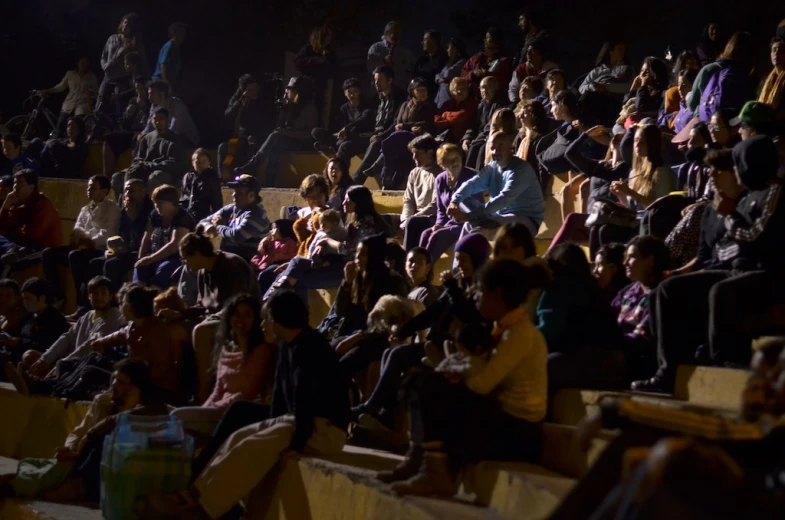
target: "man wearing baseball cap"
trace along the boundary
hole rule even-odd
[[[770,131],[774,120],[774,110],[767,104],[756,101],[748,101],[743,107],[738,116],[730,120],[730,125],[735,127],[740,125],[740,133],[742,140],[746,140],[755,135],[766,134]]]
[[[233,203],[226,206],[201,221],[198,225],[203,227],[205,234],[209,236],[222,236],[221,247],[222,251],[234,253],[249,261],[256,252],[259,242],[271,227],[259,195],[260,186],[258,180],[252,175],[242,174],[226,185],[233,189]]]

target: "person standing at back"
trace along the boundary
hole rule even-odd
[[[411,78],[411,74],[414,64],[414,59],[410,51],[400,45],[402,31],[400,23],[396,21],[389,21],[385,27],[384,33],[381,41],[375,43],[369,48],[367,58],[367,68],[368,72],[375,75],[377,68],[384,66],[390,67],[394,72],[394,83],[396,87],[405,90]]]
[[[166,81],[174,92],[181,67],[181,58],[180,49],[186,38],[186,25],[182,22],[178,21],[171,24],[168,31],[169,39],[161,48],[159,52],[155,70],[151,78]]]

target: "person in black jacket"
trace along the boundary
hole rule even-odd
[[[263,327],[266,335],[280,342],[270,419],[244,427],[230,436],[188,489],[178,494],[153,497],[148,501],[146,518],[153,512],[171,518],[218,518],[233,508],[239,501],[248,496],[279,460],[284,464],[299,453],[319,455],[333,455],[341,452],[346,440],[346,431],[349,422],[348,385],[341,375],[336,357],[325,338],[308,326],[308,311],[304,301],[293,292],[280,292],[271,297],[265,305]]]
[[[192,161],[193,169],[184,175],[182,182],[180,201],[181,207],[190,213],[197,222],[216,212],[223,207],[223,202],[220,179],[216,171],[212,168],[209,155],[204,148],[198,148],[193,152]]]
[[[392,68],[385,66],[380,66],[374,72],[374,85],[379,95],[380,102],[377,108],[375,126],[361,164],[353,175],[356,184],[363,184],[368,176],[377,177],[381,172],[381,163],[376,169],[372,168],[376,163],[381,151],[381,144],[383,139],[394,131],[397,117],[401,106],[407,99],[406,92],[394,86],[394,74]]]
[[[225,124],[231,131],[231,137],[237,139],[236,143],[229,141],[220,143],[217,150],[217,169],[225,180],[231,180],[230,168],[246,162],[255,151],[259,149],[264,140],[265,135],[265,109],[263,101],[259,99],[260,85],[257,79],[249,74],[243,74],[238,81],[238,88],[229,101],[228,106],[224,113]],[[231,148],[233,152],[231,161],[226,160]]]
[[[30,278],[22,285],[21,292],[25,307],[29,314],[29,318],[22,325],[19,337],[14,337],[7,334],[0,336],[0,360],[6,368],[16,369],[16,364],[20,362],[24,353],[29,350],[44,352],[64,333],[68,330],[69,326],[63,314],[50,305],[49,300],[51,289],[49,285],[45,280],[37,278]]]
[[[423,53],[417,59],[414,64],[412,78],[423,78],[426,80],[429,93],[429,99],[434,99],[437,93],[437,86],[435,82],[436,77],[446,65],[448,58],[446,51],[442,48],[442,38],[440,33],[436,30],[430,29],[425,32],[422,42]]]
[[[375,108],[372,103],[367,100],[363,99],[361,84],[357,78],[349,78],[343,84],[343,91],[347,101],[341,106],[339,119],[340,129],[334,134],[323,128],[316,128],[311,132],[315,141],[314,148],[321,153],[330,156],[335,155],[348,165],[354,156],[363,154],[369,145],[369,137],[373,134],[375,122]]]
[[[295,57],[294,64],[301,75],[312,78],[314,83],[315,103],[321,117],[323,109],[328,82],[336,76],[339,66],[337,57],[335,53],[335,37],[334,30],[326,24],[313,29],[309,37],[309,42],[301,48]]]
[[[465,133],[461,140],[462,149],[467,154],[465,164],[479,170],[485,165],[485,153],[487,140],[490,134],[490,126],[491,118],[498,109],[505,108],[503,101],[498,96],[499,87],[497,78],[493,76],[486,76],[480,83],[480,89],[481,99],[478,104],[474,119]]]
[[[727,232],[715,243],[711,261],[700,271],[667,279],[657,289],[654,299],[652,326],[657,340],[659,369],[652,378],[631,383],[633,390],[673,392],[676,368],[680,363],[688,361],[696,354],[715,364],[733,366],[749,362],[751,339],[770,324],[772,305],[783,302],[785,276],[782,267],[785,246],[782,237],[785,232],[785,204],[782,182],[776,177],[778,159],[776,147],[768,136],[756,136],[737,144],[733,151],[736,175],[731,171],[712,171],[712,179],[715,185],[714,212],[706,212],[701,226],[706,226],[719,219]]]

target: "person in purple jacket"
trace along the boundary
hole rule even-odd
[[[434,197],[436,204],[436,221],[433,227],[426,229],[422,234],[420,240],[420,246],[426,248],[431,255],[434,262],[438,260],[440,256],[456,243],[460,235],[461,225],[447,214],[447,209],[450,204],[453,193],[466,181],[476,175],[476,171],[464,166],[463,161],[463,154],[458,146],[451,143],[442,145],[437,151],[437,163],[445,170],[434,179]]]

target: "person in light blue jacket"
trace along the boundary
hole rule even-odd
[[[535,173],[529,163],[514,156],[513,151],[513,135],[502,132],[497,132],[491,136],[490,143],[492,161],[455,191],[447,212],[458,222],[463,222],[462,236],[474,232],[493,232],[498,227],[508,222],[521,221],[531,231],[532,235],[536,235],[544,217],[544,201],[541,188]],[[472,196],[488,191],[488,202],[479,202]]]

